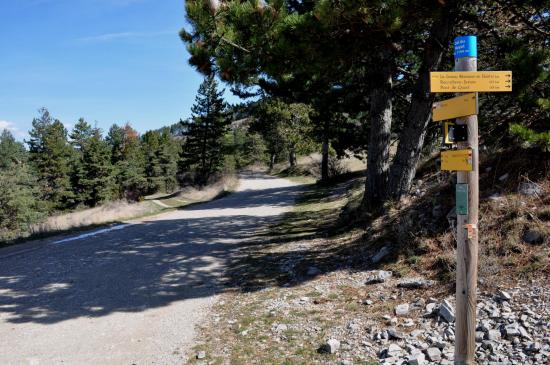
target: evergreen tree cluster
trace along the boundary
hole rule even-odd
[[[185,184],[205,185],[221,174],[265,159],[265,145],[259,133],[249,133],[248,125],[230,124],[236,116],[246,121],[247,115],[240,106],[230,107],[224,101],[215,79],[209,75],[201,85],[194,105],[191,118],[168,127],[148,131],[141,135],[128,123],[121,125],[113,124],[106,133],[81,118],[69,132],[61,121],[54,118],[46,108],[40,109],[38,117],[33,120],[28,140],[24,143],[16,141],[8,130],[1,131],[0,140],[0,240],[12,239],[27,231],[32,224],[51,214],[95,206],[114,200],[140,201],[146,195],[158,193],[172,193]]]

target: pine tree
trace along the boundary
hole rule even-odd
[[[178,145],[173,139],[168,128],[157,131],[147,131],[143,137],[143,146],[145,158],[145,173],[148,183],[149,193],[154,193],[159,191],[170,192],[174,190],[177,186],[177,181],[176,177],[177,171],[177,159],[179,151]]]
[[[110,129],[106,139],[111,149],[111,162],[113,166],[115,179],[118,191],[116,197],[137,201],[147,192],[147,180],[145,177],[145,162],[141,143],[138,132],[133,129],[129,123],[121,127],[115,124]]]
[[[166,192],[173,192],[177,187],[177,172],[178,166],[179,144],[175,142],[168,128],[164,128],[161,132],[160,137],[160,148],[158,153],[158,157],[160,166],[161,174],[163,178],[163,184],[162,189]]]
[[[71,145],[73,146],[74,150],[73,158],[71,164],[72,168],[71,183],[74,194],[75,203],[86,203],[90,199],[86,191],[86,187],[84,185],[84,181],[86,178],[87,172],[84,165],[84,152],[89,144],[93,136],[93,130],[91,125],[81,118],[74,127],[70,135]]]
[[[94,133],[92,126],[88,123],[82,118],[80,118],[70,134],[71,144],[76,150],[83,151],[85,147],[93,135]]]
[[[33,168],[35,169],[42,194],[42,199],[48,203],[50,209],[61,210],[69,207],[74,204],[74,194],[72,193],[70,177],[71,173],[70,163],[73,151],[67,140],[67,131],[61,122],[53,119],[47,110],[44,108],[40,110],[40,117],[33,120],[33,129],[29,132],[30,138],[27,142],[29,147],[29,159]]]
[[[0,136],[0,169],[6,169],[15,163],[21,163],[26,160],[26,151],[23,144],[16,141],[12,134],[7,130],[3,130]]]
[[[94,128],[91,136],[84,146],[82,160],[84,175],[81,181],[86,204],[93,207],[112,198],[114,191],[114,179],[112,173],[113,171],[110,159],[111,155],[108,145],[103,138],[100,129]]]
[[[147,181],[148,193],[152,194],[161,190],[163,184],[162,173],[158,154],[160,147],[160,137],[158,131],[148,131],[142,136],[142,141],[145,160],[145,174]]]
[[[183,148],[182,159],[180,165],[180,170],[187,171],[193,170],[195,174],[195,182],[200,185],[205,185],[213,174],[221,169],[224,160],[223,151],[223,138],[229,123],[226,113],[226,106],[222,97],[223,91],[218,91],[218,85],[213,75],[206,76],[200,87],[193,106],[192,107],[192,116],[191,121],[183,122],[183,127],[185,140]]]
[[[16,141],[8,130],[4,130],[0,136],[0,240],[8,240],[17,237],[22,233],[28,231],[29,226],[34,223],[43,216],[43,208],[41,203],[36,181],[27,163],[27,154],[22,143]]]

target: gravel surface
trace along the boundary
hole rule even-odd
[[[224,289],[224,269],[243,243],[256,237],[261,230],[290,208],[302,187],[287,180],[249,174],[242,176],[238,191],[222,199],[134,222],[129,227],[58,244],[60,237],[0,250],[0,364],[181,364],[194,336],[194,326],[203,321],[210,306]]]

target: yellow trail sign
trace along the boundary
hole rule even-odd
[[[448,92],[452,93],[459,92],[512,92],[512,71],[467,71],[465,72],[430,72],[430,82],[431,92]]]
[[[475,93],[470,93],[443,101],[434,103],[432,109],[432,115],[433,121],[439,121],[477,114],[477,97]]]
[[[473,171],[472,158],[472,149],[466,149],[464,150],[457,150],[441,151],[441,170],[454,171]]]

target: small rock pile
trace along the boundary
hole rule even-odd
[[[513,295],[506,291],[498,291],[494,296],[482,295],[478,298],[477,313],[478,325],[476,329],[476,359],[479,364],[548,364],[550,360],[550,308],[547,304],[542,288],[533,287],[526,290],[515,288]],[[413,304],[405,303],[395,306],[395,317],[408,316],[409,307],[421,308],[423,314],[416,320],[415,329],[407,333],[399,332],[398,327],[406,328],[411,321],[406,319],[400,324],[400,320],[394,317],[387,316],[389,328],[377,330],[372,333],[373,347],[378,347],[378,354],[381,364],[409,365],[436,364],[454,364],[455,319],[454,308],[451,299],[440,302],[434,299],[429,299],[424,307],[421,299]]]

